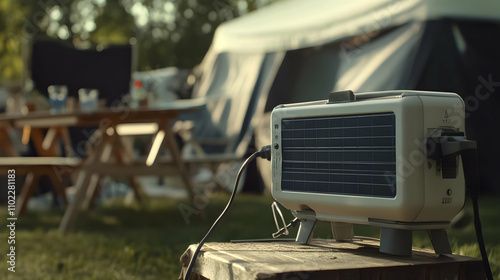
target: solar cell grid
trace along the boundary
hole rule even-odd
[[[286,119],[282,119],[282,190],[301,192],[326,193],[381,197],[395,197],[396,193],[395,182],[396,162],[395,125],[395,114],[391,113],[362,114],[339,116],[328,116]]]

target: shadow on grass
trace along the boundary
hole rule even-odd
[[[135,202],[130,205],[126,206],[121,198],[86,211],[81,211],[71,233],[96,233],[105,232],[109,233],[115,231],[122,232],[138,230],[143,231],[155,231],[169,233],[177,237],[183,232],[195,233],[196,237],[195,241],[201,239],[225,206],[229,195],[220,194],[211,200],[203,210],[204,216],[197,213],[182,213],[178,205],[189,205],[188,200],[161,199],[151,199],[141,206]],[[249,238],[269,238],[271,233],[275,231],[270,205],[272,198],[268,196],[261,196],[245,195],[237,198],[220,226],[222,236],[232,231],[241,231],[247,233]],[[48,231],[55,230],[59,227],[63,214],[63,210],[49,210],[47,211],[29,211],[17,221],[21,229],[29,231],[36,230]],[[224,229],[228,224],[230,229]]]

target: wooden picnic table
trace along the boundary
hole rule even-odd
[[[122,175],[127,179],[137,198],[140,198],[139,189],[134,177],[140,175],[162,175],[162,168],[149,168],[155,166],[161,147],[167,147],[172,161],[181,176],[190,198],[194,198],[192,183],[185,165],[180,155],[179,147],[171,130],[171,123],[177,119],[179,114],[201,109],[204,104],[196,100],[177,101],[170,105],[160,108],[143,108],[139,109],[119,108],[101,108],[94,112],[82,112],[77,110],[55,114],[46,111],[23,114],[0,114],[0,127],[11,128],[22,128],[31,134],[30,138],[38,152],[44,157],[51,157],[61,155],[57,149],[58,139],[62,139],[66,146],[70,145],[69,135],[67,131],[67,127],[76,127],[93,126],[98,128],[91,138],[93,148],[88,156],[82,160],[75,185],[76,193],[73,201],[66,210],[59,229],[63,233],[69,230],[75,219],[84,200],[87,205],[94,195],[101,175],[108,175],[107,171],[116,175],[117,171],[122,170]],[[132,159],[132,155],[127,153],[122,141],[123,134],[134,134],[135,125],[145,125],[152,129],[153,142],[145,163],[138,163]],[[5,143],[5,148],[10,149],[11,143]],[[48,129],[44,136],[40,129]],[[120,131],[125,129],[129,131],[122,134]]]
[[[412,256],[407,257],[390,255],[379,252],[379,239],[356,237],[353,242],[337,242],[333,240],[319,239],[314,239],[310,244],[306,245],[290,241],[275,240],[268,242],[206,243],[199,254],[190,279],[244,280],[327,279],[424,279],[479,279],[484,280],[485,276],[482,262],[474,258],[457,255],[436,255],[430,250],[413,248]],[[181,275],[183,277],[192,255],[198,245],[193,243],[181,257],[183,268]]]

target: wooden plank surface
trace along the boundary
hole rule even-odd
[[[59,113],[52,113],[49,111],[36,111],[25,114],[21,113],[4,113],[0,114],[0,123],[10,124],[15,127],[23,127],[27,125],[34,127],[45,128],[57,126],[85,126],[102,125],[107,126],[112,123],[118,124],[121,123],[141,123],[151,121],[155,121],[159,119],[171,119],[175,118],[181,113],[193,111],[201,109],[204,105],[204,100],[200,99],[193,99],[191,100],[180,100],[161,108],[146,108],[132,109],[124,107],[116,108],[101,108],[94,112],[85,112],[77,110]]]
[[[26,166],[34,168],[38,166],[76,166],[80,163],[81,159],[73,157],[0,157],[0,166],[5,167],[9,167]]]
[[[430,250],[413,248],[412,257],[393,256],[379,252],[379,241],[375,239],[361,238],[357,237],[353,243],[342,243],[331,240],[316,239],[309,245],[281,241],[265,242],[230,243],[207,243],[203,246],[193,271],[195,275],[190,279],[239,279],[243,280],[258,279],[403,279],[485,279],[481,261],[474,258],[456,255],[438,256]],[[184,272],[197,245],[191,245],[181,257]]]

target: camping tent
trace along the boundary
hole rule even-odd
[[[478,141],[478,152],[483,187],[499,193],[497,172],[500,168],[500,149],[497,144],[500,134],[498,122],[499,118],[500,60],[500,2],[492,0],[471,1],[365,0],[354,1],[342,0],[282,0],[244,16],[223,24],[216,30],[212,45],[201,66],[203,75],[194,92],[194,96],[228,94],[237,95],[254,90],[258,73],[279,63],[275,73],[268,71],[273,80],[269,91],[260,95],[266,105],[253,110],[252,123],[277,104],[325,99],[330,91],[351,89],[355,92],[400,89],[411,89],[458,92],[466,102],[466,124],[468,137]],[[264,58],[271,54],[279,54],[273,63],[266,63]],[[264,178],[269,181],[270,169],[267,165],[264,169]],[[262,144],[268,144],[269,138],[268,134]]]

